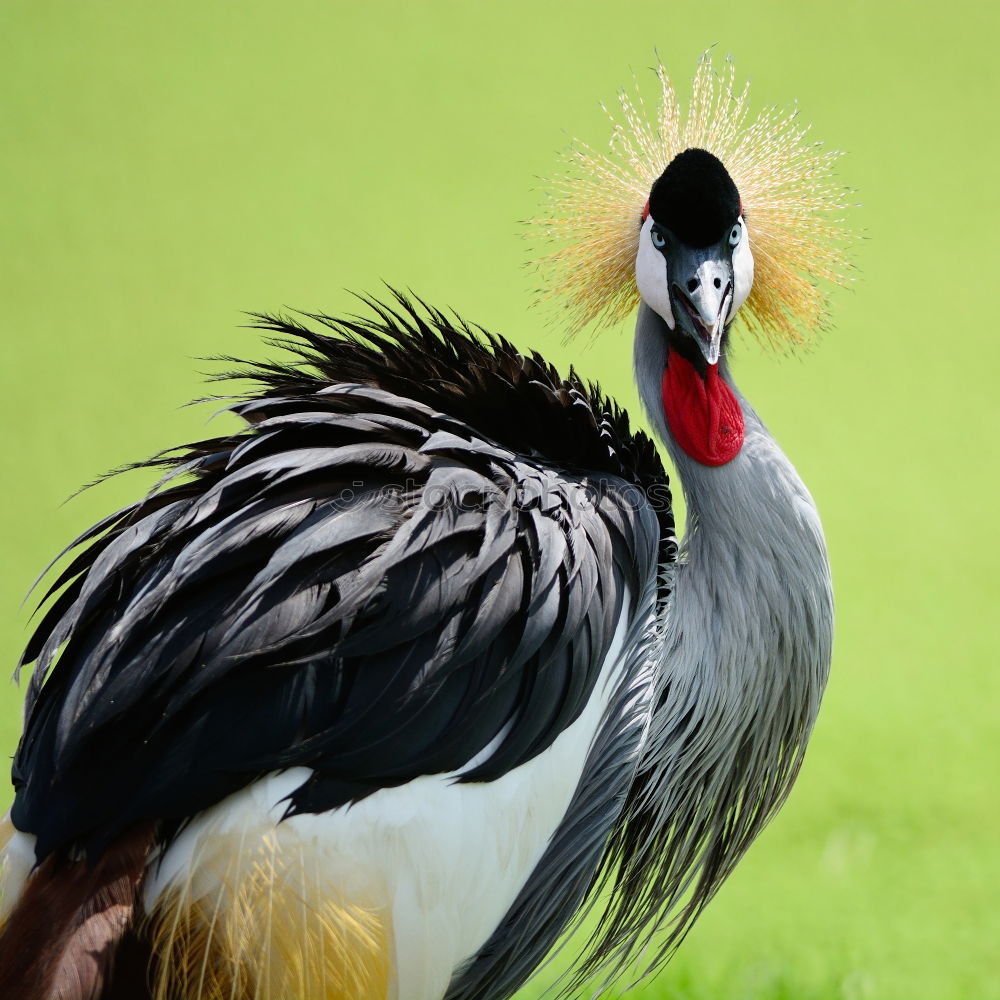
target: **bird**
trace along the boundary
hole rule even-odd
[[[677,542],[669,480],[655,442],[594,384],[405,291],[363,297],[363,315],[253,314],[284,360],[229,364],[255,387],[226,401],[242,428],[160,453],[140,465],[161,472],[160,484],[70,543],[20,663],[33,667],[12,775],[14,803],[1,828],[0,995],[31,1000],[498,1000],[514,995],[562,938],[588,922],[584,945],[561,988],[618,981],[644,953],[647,973],[664,963],[787,795],[800,767],[830,667],[833,626],[832,582],[821,523],[808,489],[733,379],[729,361],[734,323],[787,344],[826,324],[824,281],[843,277],[842,194],[831,176],[835,155],[816,147],[791,111],[750,114],[731,63],[720,73],[702,58],[686,118],[662,64],[659,120],[646,124],[638,101],[623,90],[609,154],[578,143],[536,229],[557,246],[539,262],[573,332],[635,313],[634,373],[648,424],[670,458],[687,503],[687,532]]]

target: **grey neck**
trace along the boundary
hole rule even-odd
[[[681,482],[687,505],[687,528],[675,577],[674,610],[668,623],[669,633],[683,649],[683,660],[724,681],[736,675],[757,677],[779,673],[797,686],[808,678],[810,687],[822,684],[829,661],[832,632],[832,591],[824,538],[817,510],[806,487],[759,417],[733,383],[724,357],[719,371],[737,397],[745,422],[745,443],[734,459],[718,468],[703,465],[683,452],[670,432],[664,415],[661,384],[668,347],[664,320],[643,304],[638,317],[635,345],[635,372],[640,395],[652,426],[666,446]],[[678,648],[664,653],[673,661]]]
[[[754,410],[736,390],[723,360],[719,370],[737,396],[746,425],[743,449],[727,464],[708,468],[688,456],[675,442],[665,420],[660,386],[667,354],[667,328],[659,316],[643,304],[636,328],[635,367],[639,391],[652,425],[668,448],[688,503],[687,528],[679,562],[673,570],[673,598],[663,623],[658,697],[640,767],[641,801],[632,802],[630,817],[656,851],[644,860],[654,868],[661,919],[680,905],[686,889],[695,886],[673,928],[679,934],[712,894],[790,790],[817,712],[830,661],[833,624],[831,580],[820,520],[809,492]]]

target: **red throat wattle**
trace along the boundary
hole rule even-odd
[[[744,424],[742,412],[733,391],[719,374],[717,365],[709,365],[704,380],[693,364],[674,351],[669,351],[662,382],[662,393],[665,416],[671,434],[687,455],[704,465],[719,466],[728,462],[737,455],[744,441]]]

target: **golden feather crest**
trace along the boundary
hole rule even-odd
[[[774,342],[802,343],[824,323],[826,296],[821,283],[845,284],[847,230],[839,214],[846,208],[845,189],[833,181],[833,166],[839,155],[810,140],[808,127],[799,124],[797,110],[767,109],[749,118],[749,83],[737,90],[734,64],[728,58],[723,73],[715,74],[708,52],[699,61],[686,118],[662,62],[656,68],[662,97],[656,120],[650,122],[638,84],[633,98],[626,90],[619,93],[619,116],[605,108],[613,127],[608,154],[575,140],[564,155],[569,169],[551,182],[548,214],[532,222],[558,249],[537,261],[547,280],[544,297],[563,297],[574,331],[594,322],[604,326],[621,321],[639,306],[634,272],[643,206],[656,179],[677,154],[694,146],[711,152],[725,165],[741,194],[755,267],[754,287],[739,314],[750,331]]]

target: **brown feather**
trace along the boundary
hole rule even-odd
[[[156,830],[153,824],[142,824],[125,833],[94,863],[51,854],[34,872],[0,932],[0,996],[25,1000],[99,1000],[109,982],[118,946],[131,928],[139,889]]]

